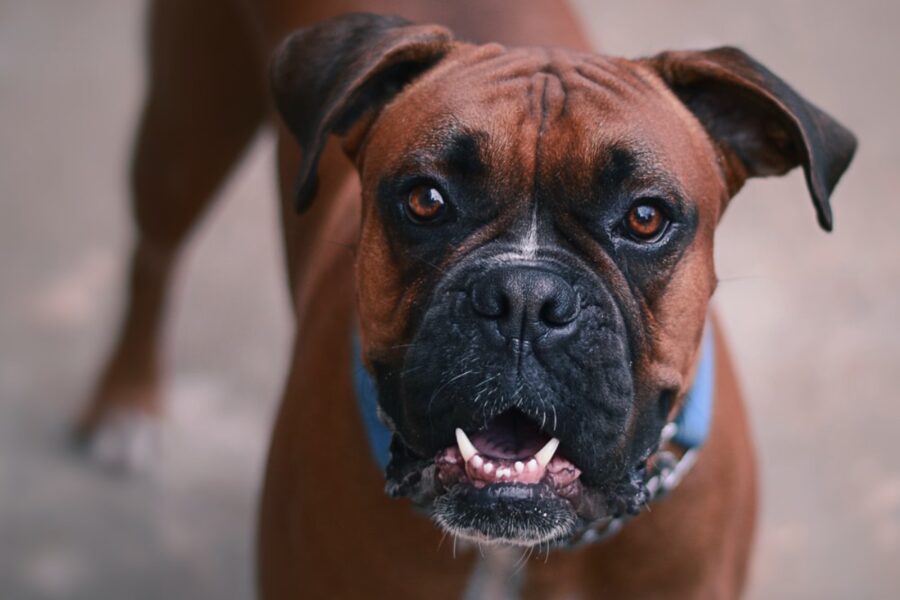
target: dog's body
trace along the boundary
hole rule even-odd
[[[459,598],[470,589],[479,554],[442,541],[442,532],[405,501],[384,495],[384,476],[372,459],[354,396],[352,340],[358,322],[367,365],[387,360],[391,345],[413,346],[408,329],[424,320],[401,302],[383,306],[399,287],[439,288],[441,281],[406,283],[395,255],[385,250],[385,215],[364,217],[368,228],[360,231],[360,195],[369,201],[380,180],[361,178],[335,139],[318,153],[307,129],[321,129],[316,107],[292,115],[293,94],[310,86],[295,63],[309,36],[282,47],[274,75],[277,99],[288,126],[279,128],[279,166],[288,275],[298,328],[288,378],[274,432],[261,507],[259,550],[260,589],[264,598],[374,597]],[[587,44],[568,8],[558,1],[529,2],[527,12],[517,3],[469,1],[397,2],[331,2],[326,8],[285,0],[228,3],[211,0],[156,0],[152,17],[152,81],[135,161],[134,184],[139,239],[133,258],[129,312],[121,338],[82,427],[91,432],[118,410],[158,412],[158,330],[170,276],[181,243],[259,126],[267,119],[266,67],[270,55],[290,31],[356,9],[398,14],[417,22],[446,24],[460,38],[516,45],[547,45],[587,50]],[[549,560],[533,560],[519,568],[525,597],[625,597],[721,598],[738,596],[745,579],[756,510],[754,460],[741,399],[725,346],[712,318],[715,340],[715,408],[710,434],[693,469],[673,494],[643,511],[610,540],[575,551],[549,551]],[[656,324],[666,342],[650,350],[677,365],[666,374],[681,398],[688,387],[698,358],[698,342],[714,280],[711,262],[711,231],[723,207],[709,206],[683,249],[685,269],[673,275],[664,292],[645,293],[673,329]],[[802,162],[815,181],[818,155],[784,165],[753,169],[744,153],[714,155],[705,132],[690,123],[683,132],[664,129],[673,146],[671,156],[690,156],[692,160],[667,166],[692,194],[714,203],[734,193],[747,176],[782,172]],[[318,131],[318,137],[341,128],[362,171],[384,175],[391,153],[402,153],[405,126],[415,131],[427,110],[409,102],[401,120],[390,112],[350,119],[342,126]],[[412,61],[433,51],[441,55],[429,60],[462,63],[480,50],[470,45],[448,46],[445,34],[432,28],[414,34],[438,39],[416,40]],[[305,170],[318,171],[317,200],[301,218],[293,214],[300,147]],[[445,441],[446,435],[396,422],[414,418],[409,407],[385,411],[395,427]],[[490,170],[514,177],[518,164],[494,149]],[[829,192],[849,159],[843,147],[826,178]],[[567,105],[570,79],[553,72],[564,87],[561,114],[581,108]],[[377,23],[373,32],[354,30],[362,46],[387,28]],[[653,68],[670,75],[677,69],[662,58]],[[440,271],[475,259],[439,260]],[[568,137],[549,141],[566,154]],[[336,43],[332,28],[316,44]],[[462,116],[466,111],[448,103],[446,112]],[[464,75],[475,89],[482,85],[477,75]],[[358,58],[344,62],[344,69],[358,69]],[[717,162],[729,175],[706,170]],[[568,451],[577,454],[582,446],[572,442]],[[517,137],[503,148],[522,146]],[[508,220],[503,231],[518,232]],[[569,65],[565,56],[550,64]]]

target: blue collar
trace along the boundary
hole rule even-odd
[[[712,327],[708,324],[705,330],[702,342],[701,357],[692,386],[687,393],[683,406],[674,422],[677,427],[672,441],[686,450],[701,447],[708,437],[712,420],[715,366],[714,361],[715,350],[712,332]],[[369,442],[373,457],[383,471],[389,462],[391,433],[378,416],[377,403],[378,397],[375,383],[363,365],[358,335],[354,335],[352,345],[353,350],[352,367],[356,397]]]
[[[357,402],[369,442],[372,455],[383,471],[386,467],[390,458],[390,444],[392,435],[390,431],[382,422],[378,415],[378,393],[375,383],[363,364],[359,336],[354,332],[352,343],[352,368]]]
[[[708,437],[711,428],[713,408],[715,376],[715,351],[714,338],[711,324],[707,323],[703,336],[700,360],[697,368],[692,386],[688,391],[682,408],[675,420],[677,429],[672,441],[686,450],[690,450],[702,446]]]

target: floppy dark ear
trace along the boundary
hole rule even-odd
[[[450,50],[452,35],[447,29],[435,25],[416,26],[401,18],[359,13],[341,16],[294,32],[277,48],[271,68],[271,81],[276,105],[287,126],[299,142],[302,152],[302,161],[296,182],[296,204],[298,211],[306,210],[316,191],[316,173],[319,157],[329,134],[343,135],[360,119],[383,106],[409,82],[441,59]]]
[[[829,197],[852,158],[857,145],[854,135],[834,119],[803,98],[777,76],[739,49],[724,47],[705,51],[682,51],[666,52],[645,60],[696,116],[722,150],[732,193],[736,192],[747,177],[780,175],[799,165],[803,166],[808,187],[816,209],[820,225],[829,232],[833,226]]]

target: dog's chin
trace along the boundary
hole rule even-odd
[[[440,451],[431,459],[418,458],[395,436],[392,448],[392,459],[387,471],[387,490],[390,495],[409,497],[421,509],[428,513],[440,527],[454,536],[479,543],[530,547],[544,545],[550,547],[564,543],[596,521],[636,512],[646,499],[642,467],[636,467],[616,480],[599,485],[587,485],[582,479],[582,471],[559,452],[547,452],[547,443],[556,448],[550,437],[535,428],[531,431],[514,417],[503,416],[495,420],[491,426],[463,440]]]
[[[458,484],[435,499],[432,509],[433,518],[443,529],[455,536],[482,544],[496,544],[531,547],[564,539],[575,533],[578,522],[578,518],[570,501],[557,495],[548,483],[528,484],[503,483],[477,488],[473,485]]]

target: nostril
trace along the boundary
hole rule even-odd
[[[560,327],[571,323],[577,315],[578,304],[577,297],[574,293],[565,293],[563,294],[557,294],[546,300],[540,310],[539,316],[540,320],[550,326]]]
[[[508,297],[504,295],[501,295],[496,298],[494,303],[495,309],[491,315],[492,317],[497,318],[501,317],[510,313],[511,307]]]

